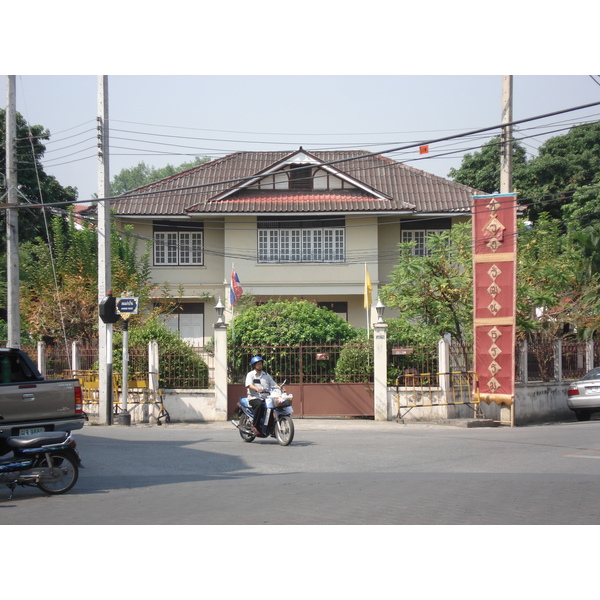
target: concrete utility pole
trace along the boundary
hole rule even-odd
[[[513,119],[512,102],[513,104],[513,80],[512,76],[507,75],[503,76],[502,89],[502,116],[501,155],[500,194],[510,194],[513,192],[512,171],[512,125],[509,125]],[[500,404],[500,421],[509,422],[514,426],[514,402],[510,407],[505,404]]]
[[[18,221],[18,208],[7,208],[6,225],[7,253],[7,293],[8,347],[20,348],[20,311]],[[17,131],[16,122],[16,77],[8,75],[7,80],[6,142],[6,179],[8,204],[17,205],[17,167],[16,144]]]
[[[108,125],[108,76],[98,76],[98,193],[99,201],[97,205],[98,220],[97,224],[98,236],[98,305],[107,296],[111,286],[110,210],[110,202],[106,198],[110,195]],[[99,316],[99,418],[100,422],[108,425],[112,424],[112,382],[113,324],[104,322]]]
[[[507,124],[512,122],[512,91],[513,87],[512,76],[503,76],[502,95],[502,119],[501,148],[501,170],[500,193],[510,193],[513,191],[512,186],[512,126]]]

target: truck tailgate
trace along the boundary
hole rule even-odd
[[[75,415],[74,387],[80,384],[77,379],[72,380],[50,380],[0,385],[0,423],[4,425],[13,422],[32,420],[57,419],[66,418]]]

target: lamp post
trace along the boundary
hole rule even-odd
[[[377,323],[384,323],[383,319],[383,315],[386,307],[385,306],[378,297],[378,301],[376,307],[375,306],[377,313],[378,319]]]
[[[222,304],[220,296],[218,302],[215,308],[218,317],[217,321],[217,325],[224,325],[224,322],[223,317],[225,306]]]

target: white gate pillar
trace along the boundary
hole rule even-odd
[[[40,340],[37,344],[37,364],[38,370],[43,377],[46,378],[46,343]]]
[[[80,356],[79,349],[79,341],[73,341],[71,347],[71,355],[72,371],[78,372],[81,368]]]
[[[387,370],[387,331],[388,325],[383,322],[378,322],[373,325],[374,333],[374,417],[376,421],[387,421],[393,418],[391,405],[388,401]]]
[[[228,379],[227,370],[227,324],[223,322],[217,322],[214,326],[214,373],[215,395],[215,421],[227,421],[227,416]]]

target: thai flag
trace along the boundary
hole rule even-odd
[[[231,280],[230,297],[230,303],[232,307],[236,301],[240,299],[243,293],[243,290],[240,284],[239,277],[232,266]]]

